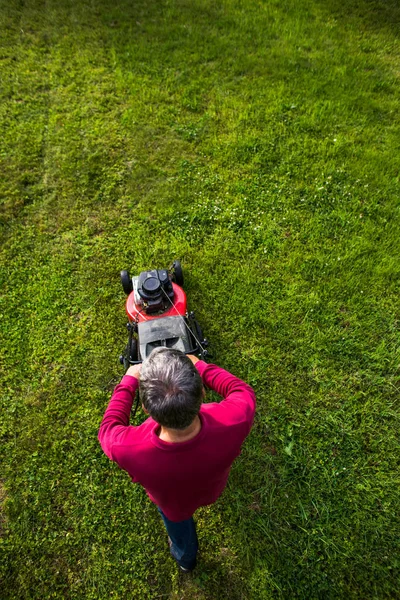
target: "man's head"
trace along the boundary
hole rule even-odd
[[[139,389],[140,399],[145,409],[155,421],[166,428],[175,429],[184,429],[190,425],[198,414],[203,396],[203,387],[201,378],[197,370],[189,358],[178,350],[161,347],[153,350],[149,357],[142,364]]]

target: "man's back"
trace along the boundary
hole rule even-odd
[[[141,483],[145,488],[151,500],[156,503],[170,520],[179,521],[189,518],[199,506],[214,503],[225,487],[232,463],[240,452],[240,448],[252,425],[255,409],[255,395],[251,387],[221,368],[198,360],[196,367],[205,385],[225,398],[219,403],[202,404],[199,415],[202,429],[190,440],[177,443],[163,441],[159,436],[159,426],[151,417],[138,427],[128,426],[131,406],[138,384],[134,377],[125,376],[116,388],[100,427],[99,439],[105,453],[130,475],[133,481]]]

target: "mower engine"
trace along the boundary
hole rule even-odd
[[[139,277],[132,279],[133,283],[133,290],[135,293],[135,301],[140,305],[144,305],[146,314],[153,314],[160,311],[164,311],[174,298],[174,294],[171,280],[166,270],[153,270],[140,273]]]

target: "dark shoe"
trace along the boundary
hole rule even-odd
[[[173,557],[176,561],[178,565],[180,570],[184,573],[191,573],[194,569],[196,565],[194,565],[194,567],[190,569],[187,568],[180,565],[178,561]],[[169,536],[168,539],[168,544],[171,549],[172,543],[172,541]],[[171,556],[173,556],[172,553]]]
[[[182,566],[178,563],[179,569],[184,573],[191,573],[194,569],[196,567],[194,567],[191,569],[186,568]]]

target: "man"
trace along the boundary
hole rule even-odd
[[[193,515],[197,508],[215,502],[225,487],[231,466],[252,426],[255,410],[255,394],[250,386],[216,365],[208,364],[194,356],[187,356],[176,350],[162,347],[155,349],[142,365],[131,366],[115,389],[101,424],[98,437],[105,454],[129,474],[133,481],[142,484],[150,498],[157,506],[168,532],[170,551],[183,572],[189,572],[195,567],[198,544]],[[141,426],[129,426],[129,417],[137,387],[143,408],[150,416]],[[201,403],[205,395],[203,384],[225,398],[219,403]]]

